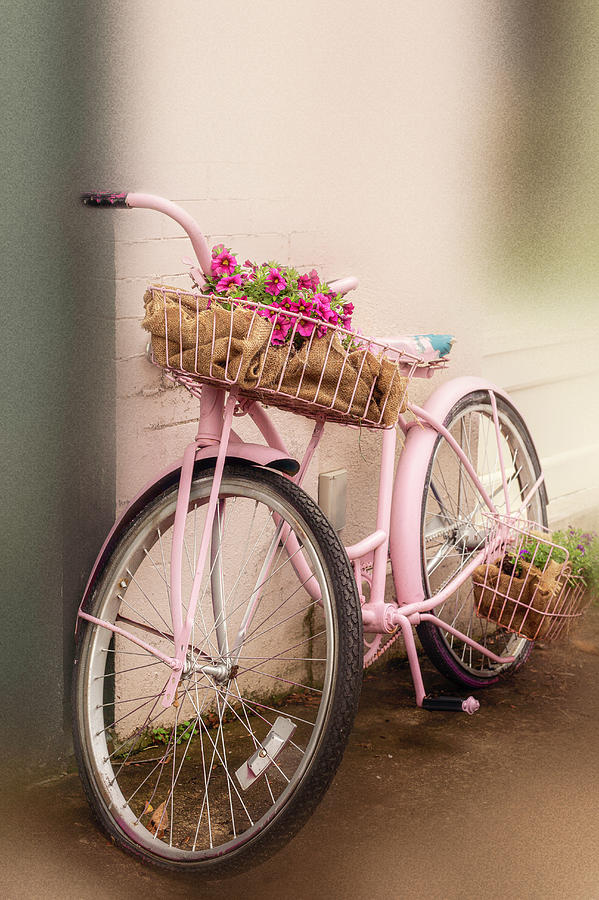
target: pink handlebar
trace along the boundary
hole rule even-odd
[[[328,283],[331,290],[340,295],[343,295],[356,288],[359,280],[353,276],[348,276]]]
[[[182,227],[189,237],[203,273],[209,277],[212,273],[212,259],[211,252],[205,237],[193,217],[179,206],[168,200],[153,194],[120,192],[94,192],[81,195],[83,204],[90,206],[101,206],[139,208],[151,209],[162,213],[173,219]],[[329,286],[336,294],[343,295],[356,287],[358,283],[357,278],[350,276],[330,282]]]
[[[134,208],[143,208],[152,209],[163,213],[178,222],[190,238],[192,245],[201,268],[205,275],[211,275],[211,253],[207,241],[193,217],[180,207],[170,201],[155,195],[140,193],[128,193],[126,199],[127,206]]]

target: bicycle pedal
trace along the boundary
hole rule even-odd
[[[432,711],[458,711],[465,712],[470,715],[474,714],[480,707],[480,702],[471,696],[465,699],[457,697],[447,696],[438,696],[426,695],[422,702],[422,708]]]

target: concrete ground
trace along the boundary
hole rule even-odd
[[[554,649],[537,649],[527,667],[512,680],[479,694],[482,710],[476,715],[423,712],[414,707],[409,674],[403,662],[365,679],[361,708],[342,766],[320,808],[297,838],[269,862],[239,877],[216,884],[154,872],[123,854],[97,831],[74,773],[26,787],[18,813],[8,798],[0,808],[3,837],[0,856],[0,892],[4,898],[153,898],[169,894],[187,898],[281,898],[443,898],[564,898],[568,900],[599,898],[599,608],[591,610],[572,642]],[[429,687],[451,693],[451,687],[427,665],[426,676]]]

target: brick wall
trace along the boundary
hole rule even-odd
[[[539,215],[559,217],[559,211],[524,203],[515,150],[531,107],[515,88],[527,48],[516,40],[520,23],[500,14],[499,7],[470,2],[426,4],[382,3],[376,15],[363,3],[319,5],[311,0],[301,5],[223,3],[212,13],[187,0],[167,9],[157,0],[135,0],[119,13],[122,28],[115,39],[118,63],[112,74],[115,103],[115,186],[156,192],[180,203],[196,217],[210,240],[231,246],[243,257],[274,258],[303,267],[317,266],[327,278],[353,273],[360,278],[357,320],[363,330],[381,334],[416,331],[454,332],[458,337],[451,374],[482,373],[515,390],[547,468],[555,520],[599,508],[594,462],[599,441],[597,418],[583,426],[581,415],[593,402],[598,378],[588,332],[599,329],[597,306],[570,259],[533,290],[527,272],[515,284],[509,254],[503,253],[500,226],[509,228],[516,208],[520,232],[535,230]],[[184,391],[167,388],[143,358],[146,336],[139,328],[145,283],[154,277],[177,282],[190,247],[175,224],[150,211],[115,214],[115,263],[117,283],[117,503],[121,507],[148,478],[179,453],[193,434],[197,405]],[[314,463],[308,489],[315,490],[317,470],[346,465],[354,486],[345,537],[353,541],[369,527],[374,510],[373,466],[376,461],[377,437],[331,428]],[[308,441],[310,423],[287,416],[285,427],[295,448]],[[547,177],[533,157],[530,182]],[[585,224],[571,211],[572,228],[582,231]],[[552,81],[540,88],[551,95]]]

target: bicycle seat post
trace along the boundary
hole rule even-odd
[[[223,422],[225,391],[207,384],[203,384],[201,392],[201,398],[200,415],[197,434],[195,440],[198,445],[205,446],[220,443]]]

